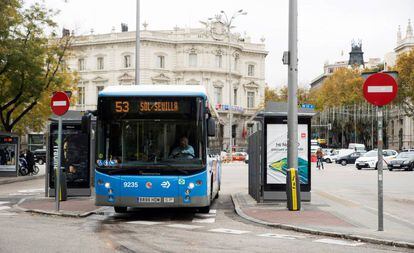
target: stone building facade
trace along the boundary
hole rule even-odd
[[[140,62],[140,84],[201,85],[205,86],[211,102],[216,110],[220,123],[220,136],[224,148],[228,147],[230,130],[229,121],[229,110],[233,116],[233,146],[246,147],[245,134],[249,126],[249,120],[263,103],[265,83],[265,60],[267,53],[263,40],[259,43],[252,43],[249,37],[238,34],[230,34],[230,52],[228,48],[227,39],[219,40],[213,37],[208,27],[193,29],[184,29],[176,27],[172,30],[163,30],[153,31],[147,30],[145,25],[145,29],[141,31]],[[77,103],[71,109],[83,111],[96,108],[98,92],[109,85],[135,85],[135,43],[136,33],[132,31],[116,32],[113,28],[112,33],[80,36],[75,36],[73,47],[73,56],[68,62],[69,67],[79,75],[79,82],[77,86]],[[230,91],[229,84],[229,63],[231,67],[231,78],[232,86]]]
[[[405,148],[414,148],[414,121],[412,117],[407,116],[403,109],[399,106],[390,106],[390,118],[387,130],[389,148],[392,148],[398,150]],[[397,33],[397,42],[393,52],[387,54],[385,58],[385,70],[391,70],[395,66],[398,55],[409,52],[410,50],[414,50],[414,37],[412,25],[409,19],[405,35],[404,37],[401,31],[401,29],[399,26]]]

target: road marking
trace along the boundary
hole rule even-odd
[[[306,238],[303,236],[294,236],[290,235],[280,234],[264,233],[266,234],[261,234],[257,236],[264,237],[275,238],[279,239],[283,239],[294,240],[300,238]]]
[[[4,201],[0,201],[0,205],[2,205],[10,203],[11,202]]]
[[[184,224],[172,224],[168,225],[165,226],[175,228],[189,229],[193,229],[202,228],[203,226],[190,225]]]
[[[3,210],[9,209],[12,207],[6,206],[0,206],[0,211]]]
[[[239,235],[243,234],[250,233],[250,231],[237,230],[222,228],[218,228],[220,229],[213,229],[208,231],[212,232],[223,233],[231,234],[235,234]]]
[[[217,210],[215,209],[211,209],[209,212],[209,214],[216,214],[217,212]]]
[[[8,212],[0,212],[0,216],[12,216],[16,215],[16,213]]]
[[[27,193],[40,192],[44,192],[44,189],[42,188],[37,188],[39,189],[34,189],[20,190],[17,192],[22,193]]]
[[[146,221],[130,221],[125,223],[131,224],[146,225],[158,225],[164,223],[162,222]]]
[[[340,245],[347,246],[353,246],[351,247],[359,246],[364,244],[366,243],[358,242],[353,242],[341,240],[331,239],[320,239],[312,241],[314,242],[330,244]]]
[[[197,218],[195,218],[191,221],[194,223],[213,223],[215,222],[215,218],[201,218],[203,219]]]

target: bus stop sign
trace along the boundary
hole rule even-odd
[[[58,116],[61,116],[65,114],[68,110],[70,105],[69,100],[69,98],[65,92],[55,92],[52,97],[51,102],[51,108],[54,114]]]
[[[365,99],[370,103],[377,106],[383,106],[389,103],[397,96],[398,86],[395,80],[391,75],[384,73],[376,73],[369,76],[365,81],[363,87],[363,91]]]

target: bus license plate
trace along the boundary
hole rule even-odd
[[[139,203],[161,203],[162,198],[160,197],[139,197],[138,200]]]

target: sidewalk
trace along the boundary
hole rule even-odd
[[[62,216],[71,217],[86,217],[92,214],[101,214],[104,208],[95,206],[95,201],[93,197],[68,197],[67,201],[60,201],[60,211],[58,212],[55,211],[55,199],[53,198],[24,199],[18,203],[15,207],[22,211],[42,214]]]
[[[0,185],[8,184],[17,182],[21,182],[26,181],[38,179],[40,178],[44,178],[46,176],[43,174],[39,175],[31,176],[27,176],[9,177],[0,177]]]
[[[235,210],[239,216],[253,222],[278,228],[313,234],[337,237],[346,239],[355,240],[371,243],[389,245],[414,249],[414,236],[413,231],[408,228],[402,229],[400,227],[386,223],[385,231],[380,232],[373,228],[367,225],[366,220],[368,219],[367,214],[360,214],[357,209],[353,210],[342,208],[332,205],[327,201],[313,193],[311,202],[302,202],[302,207],[301,211],[289,211],[286,207],[286,202],[262,203],[257,203],[251,196],[246,193],[237,193],[232,195]],[[349,213],[350,211],[355,213]]]

